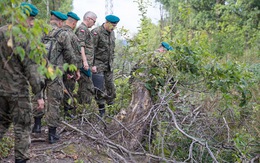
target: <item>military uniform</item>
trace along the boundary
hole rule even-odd
[[[159,61],[160,56],[164,56],[166,51],[172,51],[173,49],[172,45],[171,47],[167,42],[161,42],[161,44],[159,48],[154,51],[152,51],[142,54],[143,57],[134,65],[130,73],[131,78],[130,76],[129,83],[132,84],[134,83],[132,82],[138,81],[141,79],[146,77],[147,76],[155,75],[156,76],[156,80],[150,79],[149,82],[153,90],[152,95],[152,97],[154,97],[158,94],[156,93],[159,86],[160,87],[164,87],[167,80],[170,83],[169,88],[174,90],[173,91],[173,93],[177,93],[177,89],[176,87],[173,88],[174,85],[175,87],[175,83],[174,79],[172,76],[169,80],[169,73],[167,68],[166,73],[167,74],[163,73],[163,75],[159,73],[155,73],[150,71],[152,69],[162,69],[166,67],[159,67],[158,63],[159,65],[160,59]],[[138,71],[140,69],[145,69],[145,71],[140,71],[142,72],[137,73]],[[147,61],[151,59],[153,59],[151,65],[151,63]],[[132,74],[136,73],[138,74],[134,75]],[[150,63],[149,64],[149,65],[146,64]],[[135,76],[137,75],[138,77]],[[145,56],[145,60],[144,58]]]
[[[47,97],[47,106],[46,119],[49,127],[58,127],[60,123],[60,109],[59,109],[64,96],[64,88],[65,90],[63,83],[62,78],[58,77],[52,81],[50,80],[47,81],[46,93]],[[79,62],[79,58],[75,55],[74,50],[71,43],[71,39],[72,39],[67,31],[59,28],[55,25],[52,25],[53,29],[49,34],[49,36],[55,35],[59,30],[60,32],[57,37],[58,45],[56,50],[57,54],[53,54],[52,52],[50,57],[49,55],[49,61],[52,65],[62,67],[64,63],[75,64],[78,68]]]
[[[66,93],[64,95],[64,110],[67,111],[74,108],[74,104],[70,104],[69,105],[68,100],[72,98],[73,92],[75,88],[75,83],[76,83],[75,79],[67,79],[67,75],[66,73],[63,77],[63,81],[66,89]],[[67,31],[68,36],[71,38],[71,44],[76,57],[79,58],[76,60],[80,61],[81,59],[80,49],[78,39],[77,37],[70,26],[66,25],[62,28],[66,31]],[[68,73],[70,73],[69,71]]]
[[[93,66],[94,52],[93,43],[93,39],[92,35],[87,26],[83,23],[82,22],[75,32],[79,39],[80,46],[85,48],[85,54],[87,58],[88,63],[90,67]],[[78,82],[79,84],[78,92],[79,98],[79,103],[84,104],[86,103],[89,104],[91,103],[93,94],[94,94],[94,86],[91,77],[91,73],[86,74],[83,72],[84,70],[81,71],[81,77]]]
[[[107,95],[110,97],[108,103],[112,103],[114,99],[116,96],[116,92],[113,80],[113,63],[114,59],[115,39],[115,35],[113,31],[110,34],[109,32],[105,30],[103,26],[99,26],[91,31],[93,35],[95,50],[94,56],[95,54],[95,56],[93,65],[97,67],[97,71],[98,73],[103,75],[104,77],[104,89],[101,91],[105,92],[106,90]],[[98,105],[105,104],[106,100],[104,99],[104,95],[97,93],[96,100]]]
[[[37,65],[25,55],[24,61],[20,59],[19,55],[13,54],[13,49],[7,46],[7,42],[9,39],[8,33],[9,34],[8,26],[4,26],[0,28],[0,72],[1,76],[0,81],[0,140],[2,139],[5,133],[13,122],[15,137],[15,156],[16,162],[26,162],[29,158],[29,154],[28,152],[30,144],[31,119],[32,113],[32,105],[29,92],[29,85],[31,87],[36,99],[41,99],[43,95],[42,90],[44,83],[43,79],[37,71]],[[14,41],[13,47],[22,46],[25,50],[25,54],[29,55],[30,51],[30,46],[29,42],[21,44]],[[28,6],[33,10],[29,11],[30,16],[35,16],[38,14],[38,10],[34,7],[33,9],[30,4],[23,3]],[[31,13],[36,11],[36,14]]]

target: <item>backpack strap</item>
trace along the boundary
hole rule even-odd
[[[53,42],[51,42],[50,49],[48,52],[48,58],[50,61],[50,55],[52,50]],[[52,37],[54,37],[56,39],[58,35],[63,29],[59,29]]]

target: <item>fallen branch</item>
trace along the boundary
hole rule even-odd
[[[63,121],[61,123],[72,129],[93,140],[102,145],[103,145],[107,146],[111,148],[110,150],[114,149],[123,152],[129,156],[134,155],[145,156],[156,159],[162,161],[177,163],[179,163],[175,160],[169,160],[165,158],[164,158],[154,155],[148,153],[140,152],[134,152],[130,151],[124,147],[118,144],[114,143],[108,139],[106,138],[103,139],[97,138],[88,134],[85,132]],[[106,137],[103,134],[101,135],[104,137]],[[114,150],[113,153],[115,152]]]
[[[182,134],[196,142],[198,142],[200,145],[205,146],[208,151],[210,155],[214,161],[216,163],[218,162],[213,154],[211,150],[208,146],[207,142],[205,140],[205,143],[197,138],[194,137],[189,135],[184,131],[180,128],[178,124],[175,116],[172,110],[168,107],[167,108],[167,109],[170,113],[172,117],[172,121],[173,121],[175,126]]]

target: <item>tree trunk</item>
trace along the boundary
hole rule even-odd
[[[118,140],[124,144],[128,149],[133,150],[139,148],[144,137],[144,133],[146,130],[151,118],[150,114],[151,112],[152,104],[152,100],[149,92],[145,87],[143,83],[138,82],[134,82],[132,85],[134,89],[133,88],[132,94],[132,98],[131,102],[126,111],[126,114],[123,120],[122,119],[123,128],[121,127],[123,130],[123,134],[119,135]],[[120,127],[117,124],[117,128]]]
[[[46,0],[46,4],[47,16],[48,17],[50,13],[49,8],[49,0]]]

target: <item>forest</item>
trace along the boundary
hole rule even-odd
[[[117,33],[121,35],[120,39],[117,39],[114,64],[115,82],[117,93],[117,97],[114,105],[109,107],[109,112],[105,119],[100,120],[97,115],[97,108],[94,101],[91,106],[79,105],[76,100],[78,118],[73,120],[64,120],[59,130],[62,137],[67,137],[58,145],[50,145],[40,138],[33,138],[31,162],[60,162],[64,161],[77,163],[90,162],[190,162],[256,163],[260,161],[260,6],[260,0],[156,0],[160,5],[161,9],[160,22],[154,25],[147,15],[147,10],[152,0],[133,0],[133,3],[137,3],[141,17],[138,32],[133,37],[126,28],[117,29]],[[51,70],[42,59],[42,55],[47,52],[40,40],[42,33],[48,33],[49,28],[48,23],[50,10],[58,10],[65,13],[72,10],[72,0],[29,0],[41,10],[33,28],[29,30],[15,22],[24,18],[17,9],[21,0],[0,0],[0,26],[10,24],[11,33],[17,40],[21,31],[26,37],[31,39],[33,52],[29,54],[39,65],[39,72],[52,79],[63,72],[59,69]],[[12,158],[13,142],[11,130],[0,145],[0,159],[7,161]],[[168,42],[174,49],[163,54],[153,54],[162,41]],[[13,48],[22,58],[25,54],[23,48]],[[63,65],[64,69],[73,69],[73,65]],[[141,60],[142,64],[133,72],[133,69]]]

